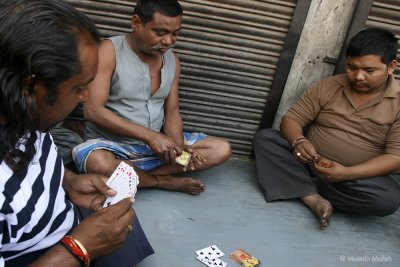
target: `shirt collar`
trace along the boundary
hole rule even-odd
[[[399,81],[397,81],[394,77],[394,75],[389,75],[385,91],[383,97],[396,98],[400,97],[400,88]],[[345,74],[341,75],[338,75],[336,81],[336,82],[342,86],[347,93],[351,93],[351,88],[349,83],[345,75]]]

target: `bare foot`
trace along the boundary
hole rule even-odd
[[[159,183],[157,187],[160,188],[169,190],[174,191],[178,191],[187,193],[193,195],[198,195],[204,191],[205,190],[205,186],[203,181],[199,181],[191,178],[179,178],[169,175],[157,175],[157,180],[158,178]]]
[[[332,206],[329,201],[324,198],[318,194],[314,194],[302,198],[303,202],[309,207],[320,220],[321,221],[320,228],[323,230],[327,229],[333,210]]]

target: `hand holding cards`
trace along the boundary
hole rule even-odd
[[[107,207],[108,206],[116,203],[123,199],[128,197],[133,198],[135,195],[137,190],[137,186],[139,183],[139,179],[136,173],[132,167],[124,162],[121,162],[107,181],[106,184],[118,193],[115,196],[107,197],[106,201],[104,202],[103,207]]]

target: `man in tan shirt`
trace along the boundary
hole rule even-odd
[[[347,56],[345,74],[326,78],[312,85],[296,104],[283,117],[279,132],[272,129],[265,129],[257,132],[254,145],[257,163],[257,175],[267,201],[282,199],[300,198],[317,216],[321,222],[321,229],[327,229],[333,208],[356,213],[385,216],[395,212],[400,205],[400,185],[388,175],[400,169],[400,86],[393,76],[396,65],[397,41],[392,33],[385,30],[371,28],[360,32],[352,38],[346,51]]]

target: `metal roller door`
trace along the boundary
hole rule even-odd
[[[183,28],[174,51],[179,55],[182,67],[180,85],[180,106],[186,131],[201,131],[211,135],[225,137],[231,142],[235,156],[241,156],[248,157],[251,152],[252,140],[260,122],[282,50],[290,26],[297,0],[182,0],[180,2],[184,10]],[[130,31],[130,22],[132,11],[136,1],[76,1],[70,0],[76,7],[90,16],[94,21],[104,36],[111,36]]]
[[[366,27],[377,27],[386,29],[391,31],[396,34],[399,44],[400,44],[400,5],[400,0],[374,0],[366,23]],[[399,63],[397,69],[395,73],[396,78],[400,80],[400,65]],[[397,57],[398,61],[400,61],[400,45],[399,46]]]

